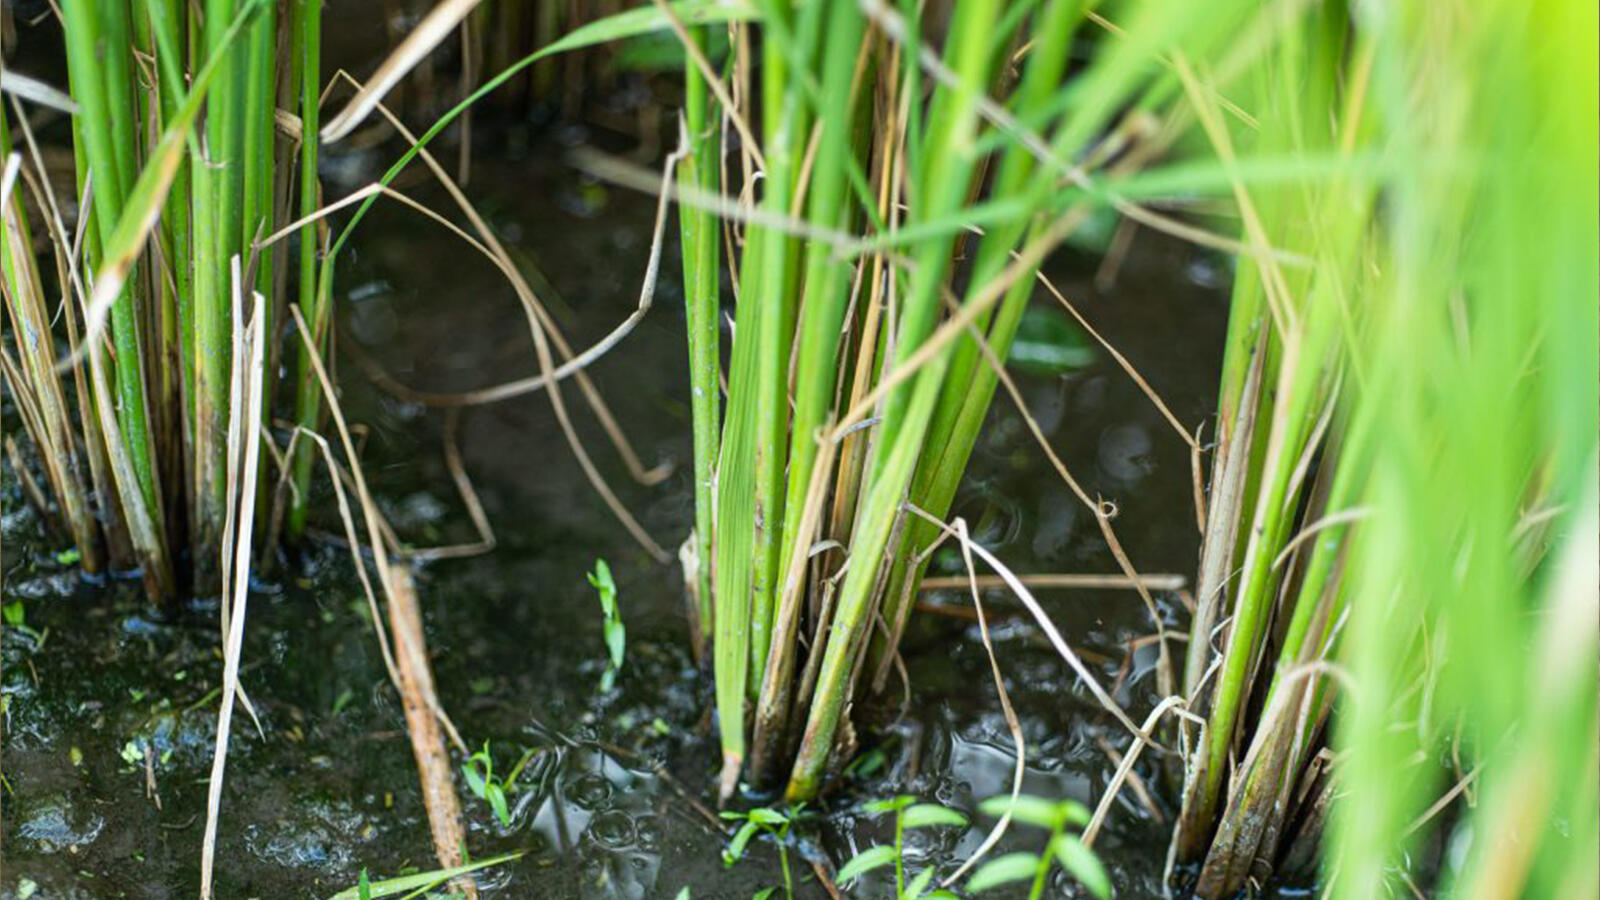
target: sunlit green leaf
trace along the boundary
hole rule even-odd
[[[937,826],[964,827],[969,823],[966,816],[954,810],[935,804],[917,804],[906,809],[902,819],[903,828],[910,829]]]
[[[990,889],[997,886],[1035,877],[1040,860],[1032,854],[1025,852],[1015,852],[987,861],[978,868],[968,882],[968,891],[975,893]]]
[[[1109,875],[1098,857],[1075,836],[1061,834],[1053,843],[1053,852],[1063,868],[1097,897],[1103,900],[1111,895],[1112,887]]]
[[[931,883],[935,875],[935,869],[931,867],[924,870],[908,883],[903,894],[904,900],[917,900],[921,898]]]
[[[863,805],[863,810],[872,815],[880,815],[899,811],[906,808],[916,801],[914,796],[903,795],[890,799],[871,801]]]
[[[1058,821],[1059,811],[1056,803],[1045,799],[1028,795],[1020,795],[1014,800],[1005,794],[983,800],[978,808],[986,815],[998,818],[1010,810],[1015,821],[1043,828],[1053,828]]]
[[[470,761],[461,768],[470,790],[480,799],[486,796],[486,781],[475,764]]]
[[[503,825],[510,825],[511,818],[506,798],[503,789],[498,785],[492,784],[487,787],[487,798],[496,817]]]
[[[750,811],[748,819],[763,825],[780,826],[788,823],[788,818],[780,812],[767,808],[755,808]]]
[[[1091,818],[1091,812],[1084,804],[1069,798],[1059,802],[1057,807],[1063,822],[1081,827],[1088,824]]]
[[[894,848],[890,846],[874,846],[858,854],[849,861],[838,871],[836,880],[841,884],[850,882],[865,873],[892,864],[895,858]]]
[[[737,831],[724,853],[724,861],[726,865],[731,865],[742,858],[749,842],[760,829],[759,823],[752,821],[746,821]]]

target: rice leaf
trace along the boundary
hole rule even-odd
[[[518,851],[482,859],[460,866],[382,880],[370,883],[367,895],[373,900],[400,895],[411,891],[432,889],[456,877],[508,862],[520,858],[524,852]],[[359,900],[363,896],[359,885],[330,896],[327,900]]]

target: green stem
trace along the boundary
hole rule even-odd
[[[302,121],[299,204],[301,217],[309,216],[319,208],[318,180],[321,0],[296,0],[295,10],[300,88],[299,109]],[[322,320],[322,277],[327,273],[319,272],[317,224],[311,223],[300,229],[298,299],[310,323]],[[308,519],[308,495],[313,456],[308,447],[299,446],[292,462],[292,475],[295,486],[285,528],[288,539],[295,542],[303,535]],[[303,427],[315,429],[317,422],[320,398],[315,386],[309,353],[297,342],[297,374],[294,401],[297,422]],[[325,262],[321,268],[332,270]]]
[[[1040,854],[1029,894],[1029,900],[1041,900],[1049,872],[1051,868],[1055,850],[1054,846],[1062,831],[1062,824],[1058,821],[1052,828],[1049,839],[1046,843],[1044,852]]]
[[[713,482],[718,450],[720,393],[719,298],[719,222],[709,211],[679,205],[679,216],[684,258],[684,284],[690,370],[692,428],[694,439],[694,484],[696,517],[697,599],[701,635],[712,624],[712,596],[714,497]],[[709,115],[708,84],[697,66],[685,66],[685,126],[688,133],[689,153],[678,171],[681,186],[718,193],[718,140]],[[693,29],[690,36],[703,47],[704,29]],[[703,653],[703,638],[696,654]]]
[[[947,347],[888,395],[865,481],[866,497],[849,550],[852,563],[846,574],[826,646],[798,756],[785,794],[791,802],[812,798],[819,789],[845,703],[852,692],[851,678],[884,554],[900,511],[951,356]],[[936,92],[925,158],[913,161],[919,196],[909,208],[928,218],[951,214],[964,203],[977,162],[972,146],[977,127],[976,101],[986,87],[992,59],[988,25],[996,19],[998,0],[974,0],[958,4],[947,50],[959,85]],[[905,364],[928,337],[940,313],[953,244],[952,240],[930,240],[917,248],[896,337],[895,364]]]
[[[88,0],[67,0],[63,6],[71,87],[84,112],[80,117],[85,159],[94,175],[92,210],[100,247],[107,246],[120,218],[133,176],[122,167],[131,166],[134,132],[115,130],[115,123],[126,119],[131,95],[127,89],[127,72],[112,72],[127,56],[130,33],[124,7],[111,3],[102,10]],[[116,354],[115,379],[117,417],[141,495],[158,523],[161,507],[149,430],[142,347],[132,279],[111,305],[111,333]]]

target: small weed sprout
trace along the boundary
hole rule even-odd
[[[786,812],[764,807],[753,809],[747,812],[724,811],[720,814],[723,819],[742,822],[723,854],[724,867],[731,867],[743,857],[750,841],[759,833],[765,833],[771,836],[777,847],[783,879],[784,896],[789,900],[793,899],[793,885],[787,851],[787,839],[793,824],[804,809],[803,803]],[[768,888],[754,894],[752,900],[766,900],[777,888]]]
[[[907,830],[934,827],[950,827],[965,828],[968,824],[968,818],[959,812],[937,804],[919,803],[911,796],[900,796],[890,800],[875,801],[866,805],[865,811],[874,816],[892,814],[895,818],[895,837],[893,845],[873,846],[856,855],[839,870],[836,878],[842,885],[870,871],[892,864],[895,872],[895,900],[955,900],[955,894],[945,890],[930,890],[936,871],[933,867],[926,868],[908,883],[906,877],[904,858],[904,835]]]
[[[980,811],[996,818],[1009,811],[1017,823],[1047,829],[1049,838],[1042,851],[1036,854],[1024,851],[1005,854],[985,863],[976,870],[966,886],[971,893],[979,893],[1004,884],[1031,879],[1029,900],[1037,900],[1042,897],[1051,867],[1058,864],[1097,898],[1106,899],[1113,893],[1109,876],[1098,858],[1073,834],[1067,831],[1069,826],[1080,828],[1089,822],[1089,812],[1082,804],[1070,799],[1056,801],[1021,794],[1014,799],[1008,796],[992,797],[980,804]]]
[[[472,792],[479,798],[489,803],[497,819],[504,825],[509,826],[511,818],[507,797],[507,783],[499,779],[494,775],[492,758],[489,741],[485,741],[482,748],[470,756],[462,768],[463,774]]]
[[[599,686],[602,693],[610,692],[623,665],[626,639],[626,629],[622,621],[616,595],[616,586],[606,562],[597,558],[594,571],[587,576],[590,583],[598,592],[604,616],[604,638],[608,652],[608,664]]]
[[[477,797],[487,802],[502,825],[510,826],[511,818],[509,797],[517,792],[517,781],[534,759],[543,752],[537,748],[530,748],[524,751],[507,775],[502,778],[495,775],[490,741],[485,741],[481,749],[470,756],[461,769],[470,789]]]

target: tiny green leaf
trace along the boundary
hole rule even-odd
[[[1034,877],[1040,860],[1030,852],[1014,852],[996,858],[987,862],[978,868],[968,882],[968,891],[975,893],[990,889],[997,886]]]
[[[965,827],[968,823],[966,816],[954,810],[935,804],[917,804],[906,809],[902,819],[903,828],[910,829],[939,826],[958,827]]]
[[[1062,866],[1067,871],[1096,897],[1103,900],[1112,894],[1112,886],[1108,873],[1097,856],[1076,837],[1071,835],[1061,835],[1056,838],[1052,846],[1055,856]]]
[[[752,895],[751,900],[768,900],[776,891],[778,887],[774,886],[758,891]]]
[[[914,796],[902,795],[891,799],[872,801],[865,804],[863,809],[870,814],[879,815],[895,812],[906,808],[916,801]]]
[[[1056,804],[1048,800],[1028,795],[1019,795],[1013,800],[1010,796],[1003,795],[989,798],[980,803],[979,809],[985,814],[997,818],[1003,815],[1009,810],[1016,821],[1043,828],[1053,828],[1057,822],[1059,815]]]
[[[612,667],[620,670],[623,666],[625,649],[625,627],[620,619],[608,619],[605,624],[605,639],[608,649]]]
[[[781,813],[768,808],[755,808],[750,811],[748,819],[763,825],[780,826],[788,823],[788,818]]]
[[[851,881],[865,873],[890,864],[895,860],[894,847],[885,845],[872,847],[859,853],[842,867],[837,874],[836,881],[842,884]]]
[[[929,867],[918,874],[906,887],[902,895],[902,900],[919,900],[930,885],[935,874],[935,868]]]
[[[730,866],[735,862],[741,859],[749,842],[759,830],[759,823],[752,821],[747,821],[738,829],[724,854],[724,864]]]
[[[1091,813],[1085,805],[1073,799],[1065,799],[1058,804],[1058,810],[1063,822],[1081,827],[1087,825],[1091,818]]]
[[[486,782],[474,763],[470,761],[462,767],[462,771],[472,793],[481,799],[486,796]]]
[[[488,800],[498,820],[504,825],[510,825],[511,818],[506,798],[503,790],[498,784],[490,784],[488,788]]]

